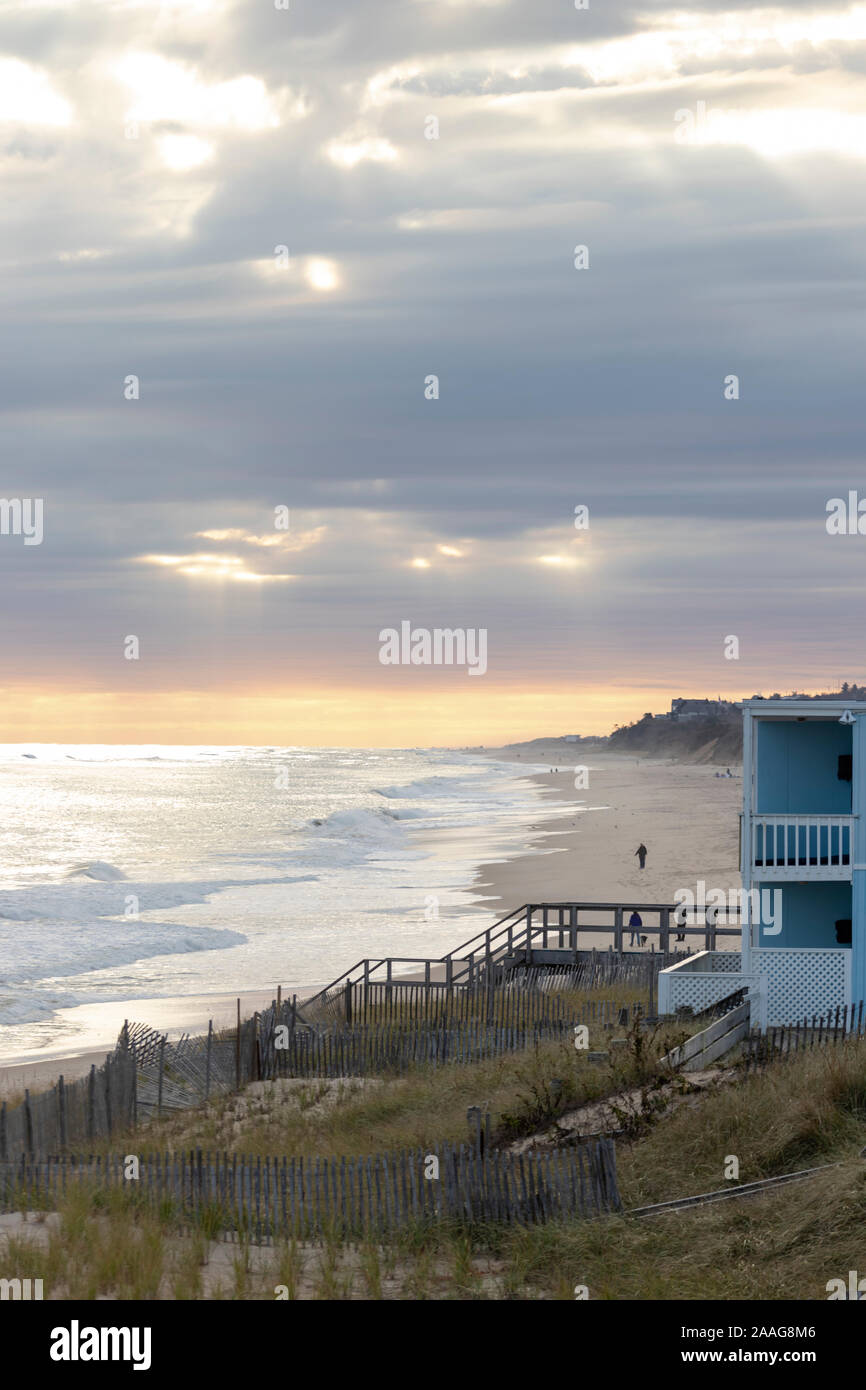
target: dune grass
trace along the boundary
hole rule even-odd
[[[291,1243],[267,1249],[240,1244],[219,1246],[205,1211],[196,1230],[181,1237],[172,1209],[149,1210],[134,1192],[70,1188],[55,1215],[38,1215],[7,1238],[3,1265],[20,1277],[44,1278],[47,1297],[290,1299],[574,1299],[576,1286],[587,1286],[591,1299],[825,1299],[827,1281],[863,1267],[863,1232],[866,1227],[866,1162],[858,1156],[866,1144],[866,1041],[852,1041],[792,1058],[707,1091],[687,1094],[617,1144],[619,1184],[626,1209],[730,1186],[730,1160],[737,1158],[741,1183],[821,1164],[837,1165],[813,1177],[769,1192],[674,1214],[635,1218],[626,1214],[526,1228],[448,1227],[404,1230],[387,1244]],[[174,1117],[136,1136],[136,1148],[233,1147],[251,1153],[361,1153],[466,1137],[466,1105],[489,1104],[495,1124],[524,1101],[531,1109],[534,1087],[567,1080],[566,1107],[640,1080],[638,1061],[628,1049],[608,1067],[595,1067],[565,1044],[547,1044],[527,1052],[464,1068],[425,1069],[407,1078],[369,1083],[303,1083],[290,1098],[266,1082],[227,1102],[222,1120],[209,1110]],[[657,1080],[658,1036],[641,1064],[644,1084]],[[219,1124],[240,1125],[237,1144],[216,1143]],[[247,1103],[245,1113],[231,1117],[234,1099]]]
[[[150,1122],[129,1139],[135,1151],[230,1150],[260,1156],[364,1155],[402,1149],[429,1148],[443,1142],[465,1142],[468,1137],[466,1110],[475,1104],[489,1111],[491,1132],[503,1139],[531,1132],[541,1123],[551,1123],[567,1109],[604,1098],[615,1091],[664,1074],[659,1058],[683,1039],[687,1030],[677,1024],[646,1031],[633,1024],[627,1035],[622,1028],[610,1034],[590,1029],[590,1043],[605,1049],[618,1034],[622,1046],[610,1051],[610,1061],[600,1066],[589,1061],[586,1050],[577,1051],[571,1036],[469,1065],[418,1066],[404,1076],[254,1083],[237,1095],[215,1098],[207,1107],[176,1113]],[[118,1152],[117,1137],[98,1150]]]

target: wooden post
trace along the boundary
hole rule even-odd
[[[481,1152],[481,1139],[482,1129],[481,1108],[477,1105],[468,1107],[467,1112],[467,1122],[469,1127],[470,1141],[476,1153]]]
[[[213,1025],[212,1020],[209,1020],[206,1057],[205,1094],[205,1100],[209,1098],[211,1071],[211,1063],[213,1032]]]
[[[241,1039],[241,1017],[240,1000],[238,996],[237,1001],[236,1028],[236,1090],[240,1090],[241,1082],[240,1057]]]
[[[95,1136],[95,1093],[96,1081],[95,1064],[92,1063],[88,1080],[88,1137],[92,1140]]]
[[[106,1111],[107,1134],[111,1136],[112,1130],[112,1122],[113,1118],[112,1113],[110,1081],[111,1083],[111,1057],[107,1054],[104,1070],[105,1097]]]
[[[57,1088],[58,1110],[58,1117],[59,1139],[61,1148],[65,1148],[67,1142],[66,1105],[66,1100],[64,1080],[63,1074],[59,1074]]]
[[[8,1160],[7,1114],[7,1106],[4,1100],[0,1106],[0,1161],[4,1162]]]
[[[669,952],[670,916],[670,908],[664,908],[660,914],[660,950],[666,954]]]
[[[569,921],[570,943],[573,960],[576,964],[578,957],[578,908],[577,904],[571,904],[569,910]]]
[[[25,1152],[30,1154],[34,1153],[32,1108],[31,1106],[29,1089],[25,1089],[24,1114],[25,1112]]]
[[[159,1117],[162,1113],[163,1083],[164,1069],[164,1058],[166,1042],[165,1034],[161,1039],[160,1046],[159,1071],[158,1078],[158,1104],[157,1111]]]
[[[623,949],[623,907],[616,907],[614,910],[614,946],[616,951],[621,953]]]

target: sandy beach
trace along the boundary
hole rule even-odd
[[[475,883],[478,891],[491,896],[491,908],[499,916],[525,902],[558,901],[618,902],[633,899],[650,903],[672,902],[675,890],[692,887],[702,878],[708,886],[722,889],[739,888],[738,817],[742,801],[741,767],[731,767],[733,777],[717,777],[718,767],[586,752],[573,745],[557,744],[547,751],[486,750],[491,756],[517,762],[546,763],[560,771],[528,774],[552,800],[574,799],[575,818],[545,820],[542,814],[528,829],[527,854],[506,862],[482,864]],[[589,767],[588,788],[575,789],[574,763]],[[634,852],[642,841],[649,851],[643,871]]]
[[[208,1021],[212,1019],[217,1029],[235,1024],[239,997],[243,1019],[270,1004],[277,991],[243,991],[239,995],[217,994],[140,999],[87,1005],[58,1011],[59,1017],[74,1022],[78,1040],[73,1048],[67,1042],[60,1047],[40,1049],[39,1054],[10,1059],[0,1064],[0,1097],[30,1088],[36,1090],[53,1084],[61,1073],[66,1081],[74,1081],[89,1072],[92,1063],[100,1067],[126,1021],[146,1023],[175,1039],[184,1033],[196,1034],[207,1031]]]

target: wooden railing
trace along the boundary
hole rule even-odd
[[[730,925],[732,916],[739,920],[739,908],[727,909],[725,926],[716,925],[716,909],[707,908],[702,920],[680,925],[672,904],[553,902],[521,906],[440,958],[393,957],[361,960],[301,1006],[306,1017],[358,985],[404,985],[411,979],[430,988],[474,987],[490,976],[492,966],[547,964],[564,966],[579,959],[581,937],[587,950],[589,938],[612,937],[615,952],[625,949],[625,935],[650,939],[666,956],[674,938],[680,935],[684,941],[699,940],[705,949],[714,950],[719,936],[740,937],[740,925]],[[642,925],[631,928],[629,918],[637,911]]]

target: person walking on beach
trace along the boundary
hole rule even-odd
[[[645,845],[641,843],[635,852],[635,856],[639,857],[639,866],[642,871],[645,867],[645,863],[648,851]]]
[[[639,930],[642,926],[642,919],[636,910],[631,913],[628,925],[631,930],[630,946],[633,947],[638,944],[642,944],[643,938],[638,937]]]

